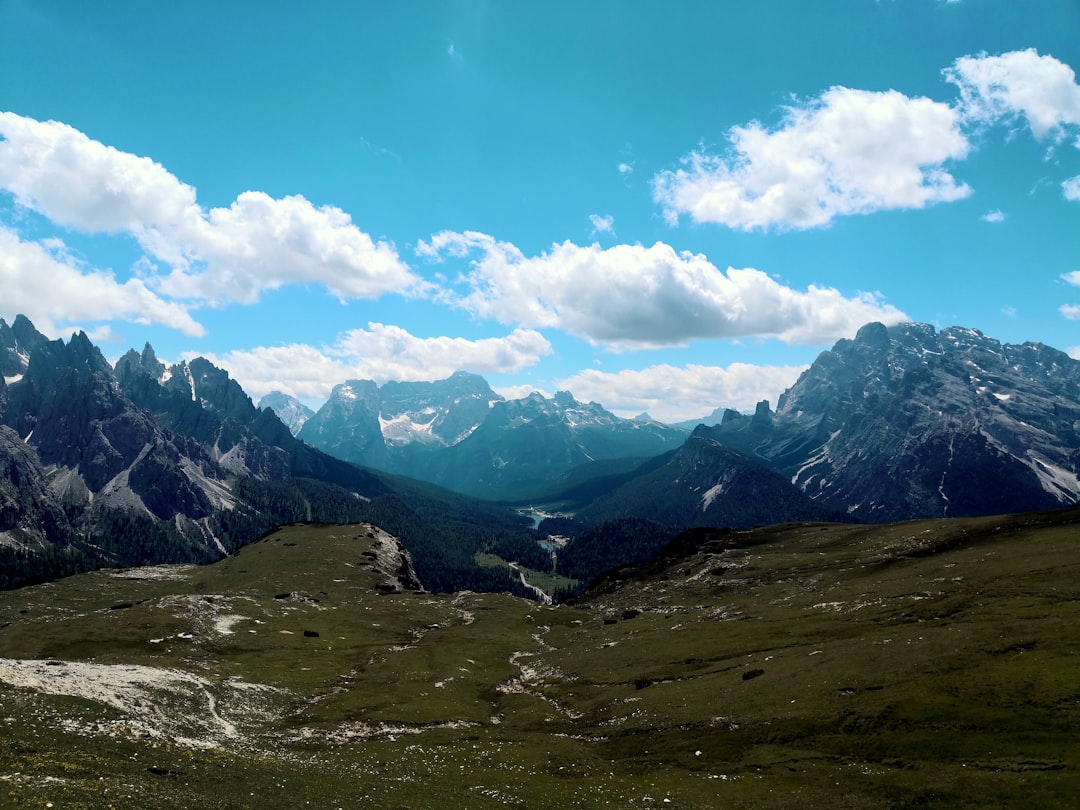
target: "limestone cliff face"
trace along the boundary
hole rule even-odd
[[[271,410],[257,410],[236,382],[203,358],[165,368],[147,344],[142,353],[128,352],[113,369],[83,331],[66,340],[47,340],[21,315],[10,328],[0,320],[0,512],[0,546],[21,548],[76,545],[71,565],[191,560],[206,561],[258,536],[273,518],[341,519],[336,503],[355,494],[370,498],[382,490],[370,474],[325,455],[296,440]],[[320,490],[310,498],[272,487],[296,475],[344,487],[346,492]]]
[[[64,544],[71,528],[58,499],[50,488],[45,472],[36,455],[11,428],[0,425],[0,543],[21,548],[40,547],[47,543]]]
[[[1041,344],[1005,345],[972,329],[951,328],[939,332],[926,324],[869,325],[852,340],[842,340],[822,355],[780,399],[776,414],[762,408],[752,417],[729,414],[722,424],[709,430],[714,438],[764,461],[818,501],[843,509],[860,520],[883,521],[920,517],[957,516],[1037,510],[1077,503],[1080,493],[1080,363],[1064,353]]]

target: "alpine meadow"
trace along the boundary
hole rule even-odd
[[[1072,0],[796,0],[329,2],[146,3],[0,0],[0,808],[140,808],[1073,808],[1080,793],[1080,257],[1080,7]]]

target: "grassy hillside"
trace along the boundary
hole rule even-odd
[[[1071,807],[1080,790],[1080,575],[1080,512],[866,527],[798,524],[745,532],[686,535],[649,569],[623,570],[573,605],[546,607],[500,594],[388,592],[387,537],[367,525],[335,527],[288,526],[215,565],[100,571],[0,595],[0,806],[111,807],[507,807]]]

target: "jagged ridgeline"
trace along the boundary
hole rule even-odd
[[[477,566],[476,553],[524,532],[515,513],[413,482],[392,478],[326,455],[295,438],[271,409],[257,409],[236,382],[203,358],[166,367],[149,347],[123,355],[114,370],[82,331],[67,341],[46,339],[21,315],[10,326],[0,319],[0,587],[11,587],[105,565],[125,566],[167,562],[210,562],[284,523],[374,521],[404,540],[416,556],[417,571],[427,588],[501,590],[518,588],[505,572]]]
[[[822,354],[776,404],[760,403],[753,415],[726,410],[718,424],[699,424],[691,433],[647,418],[624,419],[566,392],[507,401],[476,375],[460,372],[440,381],[392,383],[352,380],[339,384],[316,414],[284,395],[269,396],[258,409],[232,378],[202,358],[165,367],[150,347],[126,353],[112,369],[84,333],[50,342],[21,315],[9,326],[0,320],[0,555],[5,586],[98,566],[216,559],[284,522],[371,520],[402,539],[414,555],[419,576],[429,590],[522,590],[513,562],[537,571],[549,593],[595,577],[611,566],[642,561],[680,530],[696,527],[744,528],[788,521],[887,521],[1025,512],[1067,506],[1080,500],[1080,361],[1042,344],[1005,345],[972,329],[870,324]],[[539,534],[570,537],[552,572],[551,559],[519,517],[499,501],[562,515],[541,525]]]
[[[869,325],[823,354],[778,401],[776,411],[763,401],[752,415],[722,409],[687,434],[645,418],[620,420],[595,403],[581,404],[566,392],[505,402],[478,376],[461,373],[434,383],[376,383],[352,380],[337,386],[327,403],[299,428],[299,435],[333,455],[440,483],[482,497],[551,504],[576,513],[578,528],[631,516],[677,525],[745,526],[790,519],[842,519],[877,522],[939,516],[960,516],[1037,510],[1073,504],[1080,495],[1080,362],[1042,343],[1004,344],[969,328],[937,330],[926,324]],[[295,420],[298,403],[279,400],[282,416]]]
[[[700,429],[700,434],[755,458],[786,477],[817,502],[846,512],[857,520],[879,522],[928,517],[956,517],[1049,509],[1077,503],[1080,493],[1080,362],[1059,350],[1037,343],[1003,344],[973,329],[951,328],[938,331],[926,324],[908,324],[889,327],[873,323],[862,328],[854,340],[842,340],[821,356],[780,399],[775,414],[764,403],[752,417],[729,411],[719,426]]]
[[[525,501],[543,496],[561,476],[583,465],[604,460],[646,459],[681,446],[689,432],[645,418],[623,420],[596,403],[580,403],[568,392],[558,392],[552,399],[537,393],[509,402],[493,391],[483,377],[459,371],[447,379],[429,382],[388,382],[381,386],[370,380],[350,380],[335,386],[327,402],[297,429],[301,439],[341,459],[439,484],[478,498]],[[294,420],[298,403],[278,393],[260,403],[279,410],[281,418]]]

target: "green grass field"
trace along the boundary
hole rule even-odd
[[[688,808],[1073,807],[1080,792],[1080,512],[1044,515],[867,526],[790,525],[711,538],[696,553],[605,585],[573,605],[550,607],[496,594],[379,593],[368,526],[288,526],[213,566],[102,571],[0,595],[0,807],[174,808],[359,807]]]

